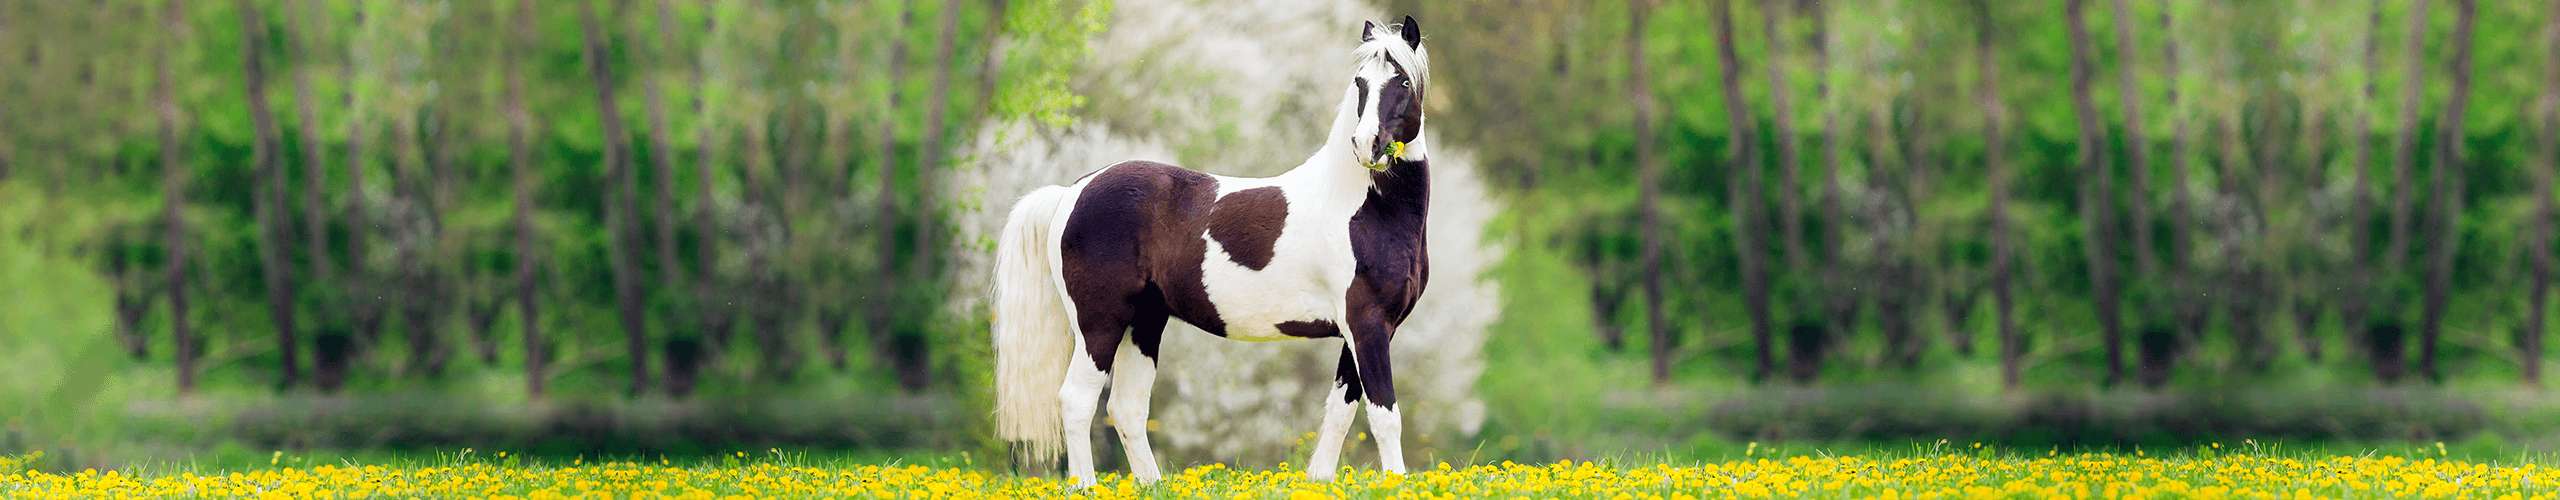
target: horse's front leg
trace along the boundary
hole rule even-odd
[[[1362,392],[1362,397],[1368,402],[1367,411],[1370,430],[1380,455],[1380,466],[1386,472],[1400,474],[1406,471],[1400,447],[1401,420],[1395,408],[1396,396],[1392,380],[1389,344],[1394,328],[1382,319],[1372,316],[1365,320],[1354,320],[1348,337]]]
[[[1325,412],[1313,455],[1308,461],[1306,473],[1311,480],[1322,481],[1331,480],[1339,469],[1338,464],[1341,449],[1351,425],[1355,403],[1361,399],[1362,392],[1351,348],[1346,344],[1339,357],[1335,383],[1326,400]]]

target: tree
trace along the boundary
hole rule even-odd
[[[2548,21],[2543,85],[2536,115],[2542,127],[2536,138],[2539,146],[2538,168],[2533,168],[2535,206],[2529,247],[2532,274],[2522,346],[2522,371],[2524,380],[2531,385],[2540,385],[2544,340],[2552,278],[2554,274],[2553,228],[2555,215],[2554,198],[2555,171],[2560,171],[2560,2],[2556,2]]]
[[[432,187],[435,168],[428,165],[432,148],[424,145],[419,123],[435,112],[426,108],[424,86],[401,75],[391,86],[391,128],[395,144],[391,195],[384,219],[375,222],[391,231],[388,240],[397,267],[390,270],[388,284],[397,288],[393,296],[406,333],[408,358],[405,368],[429,377],[440,376],[449,355],[443,337],[446,294],[443,281],[443,270],[450,260],[439,241],[442,236]]]
[[[1752,380],[1763,380],[1772,374],[1774,364],[1767,280],[1761,259],[1763,248],[1758,239],[1760,217],[1754,209],[1760,204],[1760,157],[1753,145],[1759,139],[1740,81],[1742,70],[1734,40],[1730,0],[1712,0],[1709,8],[1714,19],[1721,82],[1728,121],[1728,129],[1733,147],[1727,170],[1728,201],[1735,224],[1733,239],[1739,261],[1739,270],[1754,342],[1755,360]]]
[[[908,272],[899,254],[898,229],[901,219],[898,203],[897,126],[906,53],[905,33],[912,30],[916,7],[913,0],[900,0],[899,28],[891,35],[887,73],[888,90],[884,108],[881,112],[878,199],[876,236],[879,253],[878,274],[873,279],[881,284],[872,298],[872,311],[869,329],[876,355],[893,362],[902,387],[913,390],[925,384],[924,360],[906,354],[921,347],[921,338],[900,330],[897,316],[899,283],[907,281]]]
[[[164,245],[167,249],[164,284],[170,305],[171,331],[174,346],[177,390],[182,394],[191,393],[196,386],[195,359],[199,350],[190,328],[189,293],[186,274],[190,263],[185,208],[189,177],[182,156],[179,127],[182,116],[174,96],[174,60],[185,36],[186,6],[184,0],[170,0],[165,5],[163,19],[165,30],[154,59],[155,95],[158,111],[159,151],[163,176]]]
[[[346,251],[348,271],[345,286],[355,289],[354,298],[347,306],[359,344],[369,346],[377,342],[385,307],[375,289],[376,276],[371,273],[368,237],[376,223],[370,212],[374,209],[366,190],[367,139],[373,132],[365,108],[360,107],[354,49],[351,44],[348,64],[341,65],[341,80],[346,82],[341,105],[349,111],[346,150],[348,171],[345,216],[348,232]],[[357,24],[365,24],[365,3],[358,2],[354,7]]]
[[[1787,66],[1783,63],[1785,55],[1785,38],[1782,28],[1782,10],[1773,2],[1760,8],[1763,15],[1763,34],[1766,40],[1765,56],[1770,88],[1769,94],[1773,111],[1773,129],[1771,134],[1778,150],[1781,174],[1779,212],[1782,244],[1790,268],[1800,271],[1810,268],[1803,242],[1802,214],[1799,199],[1801,166],[1790,103],[1792,89],[1787,80]]]
[[[2400,126],[2395,132],[2394,150],[2394,199],[2390,223],[2390,238],[2386,251],[2383,268],[2386,273],[2400,273],[2408,251],[2413,206],[2412,169],[2415,153],[2415,142],[2420,126],[2420,109],[2425,89],[2423,48],[2427,26],[2429,0],[2416,0],[2410,9],[2410,25],[2403,51],[2409,77],[2403,82],[2403,98],[2401,103]]]
[[[988,0],[989,8],[988,18],[991,25],[985,30],[981,46],[982,51],[978,71],[980,80],[978,102],[981,108],[981,118],[995,114],[995,92],[999,75],[999,63],[1002,62],[1000,40],[1006,29],[1008,0]]]
[[[1816,100],[1821,106],[1821,131],[1820,144],[1823,184],[1819,210],[1824,229],[1822,257],[1826,262],[1838,259],[1843,237],[1841,227],[1847,223],[1842,213],[1841,200],[1843,195],[1838,177],[1839,149],[1839,110],[1831,90],[1830,26],[1829,3],[1814,1],[1801,4],[1810,15],[1814,31],[1808,36],[1814,59],[1816,90]]]
[[[235,0],[242,21],[245,94],[255,137],[252,147],[255,169],[252,205],[259,228],[258,239],[261,272],[280,357],[279,386],[290,387],[298,384],[300,377],[299,347],[296,340],[295,309],[287,251],[287,217],[282,213],[288,179],[275,156],[279,143],[277,126],[266,96],[264,57],[264,19],[254,0]]]
[[[2437,349],[2442,333],[2442,325],[2450,297],[2453,263],[2461,235],[2458,225],[2463,209],[2464,160],[2462,150],[2464,122],[2472,75],[2472,45],[2476,0],[2456,0],[2456,22],[2451,43],[2454,49],[2451,72],[2451,92],[2439,128],[2440,135],[2435,151],[2435,167],[2432,171],[2430,184],[2434,199],[2436,222],[2422,308],[2419,372],[2433,380],[2441,380],[2442,375],[2437,363]]]
[[[935,192],[932,183],[936,172],[942,168],[945,132],[954,70],[957,63],[953,55],[955,41],[958,37],[961,0],[945,0],[940,13],[942,21],[936,44],[936,70],[933,80],[933,90],[926,109],[927,116],[917,175],[917,192]],[[912,267],[920,274],[932,268],[935,240],[933,227],[937,212],[927,198],[920,198],[918,228],[911,242]]]
[[[2084,246],[2106,360],[2106,383],[2111,385],[2121,380],[2123,371],[2121,335],[2113,279],[2114,258],[2110,253],[2112,173],[2108,167],[2099,136],[2104,133],[2091,93],[2093,55],[2084,17],[2086,0],[2069,0],[2066,4],[2066,14],[2072,49],[2071,80],[2073,107],[2079,126],[2078,140],[2082,173],[2081,209],[2087,242]]]
[[[525,105],[525,87],[519,61],[521,52],[533,45],[535,34],[532,24],[534,0],[518,0],[509,19],[509,32],[501,50],[501,60],[508,127],[507,137],[513,201],[512,222],[514,230],[515,297],[518,307],[527,391],[529,397],[540,399],[544,394],[547,381],[545,343],[541,330],[541,319],[535,277],[537,259],[533,246],[535,231],[532,220],[533,202],[533,178],[530,137],[531,119]]]
[[[1840,105],[1835,102],[1831,87],[1830,27],[1829,4],[1824,2],[1805,2],[1798,5],[1807,11],[1814,29],[1808,36],[1813,55],[1814,78],[1816,85],[1816,102],[1820,110],[1821,128],[1819,142],[1822,182],[1818,211],[1822,226],[1821,246],[1814,256],[1824,264],[1816,272],[1828,298],[1823,311],[1833,320],[1830,333],[1848,331],[1854,325],[1859,294],[1849,293],[1840,286],[1848,277],[1840,265],[1844,236],[1843,227],[1850,223],[1843,213],[1842,204],[1843,193],[1839,177],[1840,146],[1838,142]]]
[[[308,257],[311,261],[311,284],[325,286],[333,281],[332,272],[334,267],[328,247],[327,210],[325,206],[326,172],[323,143],[316,109],[318,104],[311,91],[311,76],[316,70],[316,56],[312,46],[322,30],[312,19],[323,4],[319,2],[307,2],[300,15],[291,16],[302,22],[286,24],[292,28],[287,31],[298,64],[292,75],[303,156],[305,179],[303,205]]]
[[[584,53],[589,71],[596,85],[603,135],[604,159],[610,194],[601,197],[612,248],[607,249],[611,267],[618,313],[625,332],[628,361],[631,367],[630,392],[636,395],[646,391],[649,383],[648,350],[644,313],[638,291],[638,277],[629,253],[635,239],[631,237],[631,200],[636,194],[624,149],[625,135],[620,111],[614,95],[614,81],[607,56],[607,42],[590,0],[578,0],[579,16],[582,28]]]
[[[651,159],[654,166],[656,190],[653,197],[656,252],[661,282],[669,286],[677,286],[684,281],[675,248],[674,180],[674,152],[669,136],[665,105],[661,90],[661,75],[643,73],[642,78],[649,130],[648,137],[651,144]],[[671,0],[658,0],[656,11],[657,47],[652,51],[653,60],[663,60],[676,49],[676,43]]]
[[[697,242],[695,270],[692,283],[692,315],[698,323],[699,333],[706,341],[702,343],[716,350],[726,345],[730,318],[715,281],[718,277],[715,272],[719,232],[713,216],[717,208],[714,184],[716,179],[713,164],[721,145],[714,132],[715,127],[707,123],[697,129],[696,198],[692,213]],[[695,90],[691,102],[693,115],[706,120],[712,116],[707,109],[709,54],[700,52],[694,56],[691,79]],[[705,16],[704,33],[718,33],[717,16]]]
[[[2159,268],[2153,241],[2152,213],[2149,209],[2150,187],[2149,152],[2150,144],[2140,105],[2142,94],[2136,78],[2137,48],[2132,27],[2134,16],[2125,0],[2112,0],[2119,62],[2120,99],[2124,123],[2125,145],[2131,182],[2129,208],[2133,233],[2132,245],[2138,272],[2141,276],[2156,276]]]
[[[1643,290],[1653,379],[1658,385],[1669,382],[1671,357],[1670,340],[1662,309],[1661,257],[1662,239],[1659,217],[1660,173],[1654,153],[1652,123],[1655,105],[1649,83],[1649,69],[1646,61],[1644,40],[1651,0],[1630,0],[1630,26],[1625,44],[1630,71],[1628,92],[1634,112],[1633,128],[1639,183],[1639,211],[1641,215]]]
[[[1975,0],[1976,22],[1976,55],[1980,103],[1983,113],[1985,152],[1984,163],[1989,181],[1989,229],[1993,250],[1990,284],[1993,295],[2004,387],[2015,389],[2020,382],[2022,349],[2021,340],[2015,330],[2011,284],[2013,253],[2007,210],[2009,190],[2001,125],[2007,113],[1999,92],[1994,18],[1988,0]]]

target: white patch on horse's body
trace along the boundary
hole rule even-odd
[[[1278,186],[1290,205],[1270,263],[1258,271],[1236,263],[1224,246],[1204,232],[1198,236],[1209,242],[1202,259],[1203,284],[1226,326],[1225,336],[1235,340],[1268,341],[1302,338],[1282,333],[1276,326],[1289,321],[1320,321],[1342,324],[1337,315],[1355,270],[1351,257],[1349,222],[1361,199],[1335,195],[1342,180],[1323,173],[1342,171],[1341,165],[1320,165],[1321,153],[1306,164],[1274,178],[1219,177],[1220,198],[1247,189]]]

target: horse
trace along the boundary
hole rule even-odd
[[[997,434],[1024,456],[1043,463],[1064,450],[1072,485],[1094,484],[1090,428],[1102,389],[1110,386],[1109,412],[1136,482],[1152,483],[1162,478],[1145,427],[1163,327],[1173,318],[1229,340],[1258,341],[1341,337],[1344,341],[1307,476],[1318,481],[1331,479],[1356,405],[1364,401],[1383,471],[1405,472],[1388,344],[1424,290],[1430,274],[1424,236],[1430,184],[1422,99],[1429,86],[1428,60],[1419,24],[1408,15],[1398,24],[1362,23],[1353,73],[1322,147],[1291,171],[1269,178],[1228,177],[1150,161],[1122,161],[1087,174],[1069,185],[1040,187],[1016,201],[997,240],[994,325]]]

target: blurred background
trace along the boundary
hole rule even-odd
[[[1395,342],[1415,463],[1714,455],[1762,441],[1877,446],[1944,439],[2051,448],[2281,440],[2315,446],[2437,441],[2482,454],[2560,450],[2560,401],[2542,383],[2555,254],[2553,181],[2560,144],[2560,1],[2048,0],[1313,1],[1285,0],[571,0],[0,0],[0,291],[0,455],[40,449],[67,466],[270,459],[270,451],[394,455],[470,448],[554,456],[697,456],[780,447],[862,457],[954,457],[1004,467],[988,428],[990,238],[1016,195],[1125,159],[1156,159],[1228,175],[1274,175],[1313,151],[1346,84],[1361,21],[1417,17],[1433,57],[1433,284]],[[1258,466],[1305,458],[1339,341],[1238,344],[1195,333],[1170,334],[1151,425],[1170,465],[1211,462]]]

